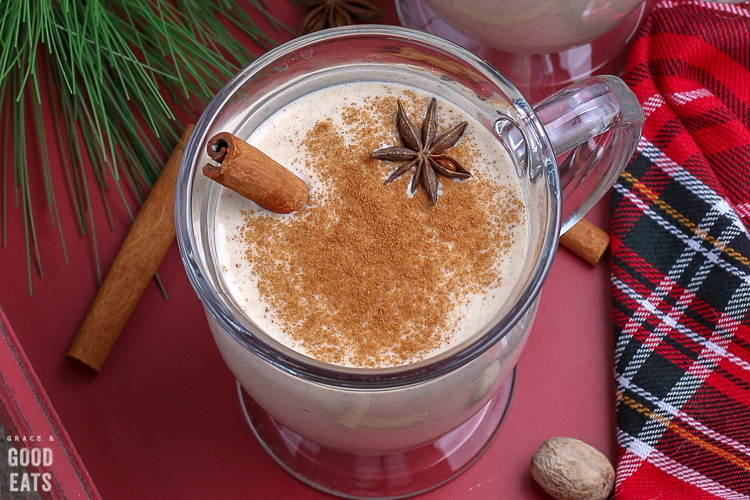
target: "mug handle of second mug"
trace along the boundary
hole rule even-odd
[[[565,88],[533,106],[545,129],[551,145],[557,157],[563,198],[561,231],[562,235],[584,216],[588,211],[612,186],[629,162],[640,139],[644,118],[643,112],[635,95],[620,78],[613,76],[596,76],[580,81]]]

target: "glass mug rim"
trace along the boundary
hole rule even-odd
[[[244,347],[272,365],[296,377],[336,387],[367,389],[396,388],[429,381],[451,372],[475,359],[505,337],[533,305],[538,297],[556,252],[561,222],[561,190],[557,163],[544,127],[528,102],[508,79],[488,63],[457,44],[431,34],[403,27],[386,25],[360,25],[328,29],[300,37],[274,48],[254,61],[231,78],[209,103],[201,115],[188,142],[181,162],[175,203],[176,233],[181,257],[189,279],[204,308],[219,325]],[[266,342],[251,330],[258,329],[253,325],[244,325],[235,319],[207,278],[194,232],[192,191],[195,173],[207,132],[218,113],[244,83],[277,60],[314,44],[360,37],[398,38],[418,43],[459,58],[499,88],[527,121],[524,127],[533,129],[545,160],[536,163],[542,167],[548,201],[546,214],[549,219],[536,261],[525,285],[505,314],[483,334],[474,339],[435,356],[413,363],[393,367],[373,368],[346,367],[320,361],[283,346],[279,348]]]

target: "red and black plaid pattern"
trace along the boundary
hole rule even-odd
[[[750,235],[750,4],[730,5],[689,1],[661,1],[650,16],[630,56],[625,79],[639,98],[647,118],[636,156],[612,190],[612,283],[614,310],[619,457],[615,498],[626,500],[750,499]]]

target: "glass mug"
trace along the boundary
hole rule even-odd
[[[540,54],[558,52],[591,42],[609,32],[626,19],[637,9],[645,9],[645,14],[650,11],[655,2],[644,0],[528,0],[521,2],[514,0],[417,0],[429,6],[432,10],[453,27],[490,47],[507,52]],[[399,10],[414,9],[413,0],[396,0]],[[736,3],[742,0],[718,0],[722,3]]]
[[[656,0],[471,0],[394,0],[401,25],[441,36],[461,45],[479,55],[501,71],[530,99],[541,99],[569,84],[594,74],[621,74],[623,70],[633,42],[643,22],[656,4]],[[737,3],[744,0],[717,0],[721,3]]]
[[[488,46],[504,51],[518,53],[548,53],[557,52],[592,41],[608,32],[630,15],[635,9],[643,4],[646,0],[528,0],[524,2],[509,0],[421,0],[451,25]],[[405,5],[411,0],[399,1]]]
[[[397,11],[402,25],[436,34],[462,45],[488,61],[506,75],[527,98],[537,100],[545,97],[574,82],[595,74],[621,74],[632,44],[641,25],[657,0],[531,0],[520,2],[505,0],[396,0]]]
[[[574,224],[611,186],[634,153],[644,117],[635,97],[617,77],[596,77],[573,86],[532,107],[501,73],[465,49],[430,34],[392,26],[362,26],[332,29],[299,38],[270,51],[232,78],[210,103],[199,120],[187,146],[179,173],[176,203],[177,237],[186,272],[206,311],[209,326],[224,360],[238,381],[238,391],[246,416],[258,440],[280,465],[301,480],[330,493],[355,498],[410,496],[436,487],[466,469],[486,449],[500,425],[511,396],[515,366],[529,333],[538,305],[541,287],[554,257],[560,233]],[[406,84],[448,100],[474,115],[506,148],[513,160],[525,200],[528,224],[528,243],[520,277],[508,301],[488,324],[467,341],[446,352],[412,364],[386,368],[348,368],[325,363],[297,353],[268,336],[241,312],[227,291],[218,268],[214,240],[214,219],[220,186],[199,173],[209,159],[204,149],[207,139],[223,130],[244,138],[273,113],[300,96],[338,83],[378,81]]]

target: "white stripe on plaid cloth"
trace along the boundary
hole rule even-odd
[[[618,430],[618,441],[629,451],[622,456],[617,469],[618,473],[616,479],[618,483],[624,480],[637,470],[643,458],[647,455],[650,463],[661,470],[681,480],[716,496],[730,500],[750,500],[750,496],[742,494],[730,489],[671,459],[659,451],[640,442],[635,438],[623,432]],[[635,455],[640,452],[644,457]]]
[[[728,351],[722,346],[694,332],[689,328],[675,321],[657,309],[655,304],[650,303],[645,300],[634,290],[618,279],[612,277],[612,282],[616,288],[635,300],[640,302],[644,309],[645,309],[661,322],[667,324],[672,328],[702,347],[706,349],[710,349],[720,357],[726,359],[741,369],[746,371],[750,371],[750,363]],[[625,344],[615,346],[615,355],[618,360],[621,355]],[[632,329],[630,333],[623,330],[623,334],[632,334]]]
[[[707,97],[712,97],[713,95],[711,92],[704,88],[698,88],[696,90],[666,94],[666,99],[673,107],[686,104],[694,100]]]
[[[743,203],[745,204],[741,204],[734,206],[734,208],[737,214],[742,217],[746,217],[746,216],[750,215],[750,203]]]
[[[714,95],[706,89],[702,88],[693,91],[668,94],[667,98],[670,104],[676,106],[683,105],[700,98],[710,97]],[[667,104],[667,100],[661,94],[657,93],[646,99],[642,105],[642,108],[644,112],[644,117],[648,118],[650,114],[659,109],[662,105]]]
[[[723,444],[750,458],[750,447],[749,447],[706,426],[667,402],[656,397],[651,393],[621,377],[616,377],[617,387],[626,389],[631,392],[650,402],[653,406],[655,412],[658,407],[660,415],[666,418],[671,416],[678,420],[682,421],[686,426],[694,429],[708,438]]]
[[[682,240],[684,244],[689,246],[694,250],[720,267],[743,281],[750,282],[750,275],[739,269],[731,263],[721,259],[719,255],[716,251],[707,249],[704,245],[701,244],[701,240],[692,237],[679,229],[653,210],[647,203],[643,201],[635,194],[626,187],[617,182],[612,188],[622,194],[634,205],[655,222],[674,236]],[[733,225],[729,227],[738,227]],[[744,225],[740,228],[744,229]]]
[[[644,113],[644,117],[647,118],[655,111],[665,104],[666,102],[661,94],[654,94],[647,99],[643,102],[642,107]],[[643,140],[643,137],[640,138]]]
[[[642,136],[637,147],[637,151],[647,158],[664,173],[698,196],[704,201],[714,206],[719,212],[722,215],[728,216],[732,222],[734,224],[750,237],[747,229],[727,201],[681,166],[665,154],[665,153]]]

